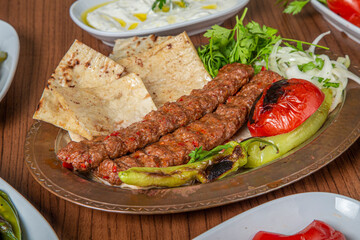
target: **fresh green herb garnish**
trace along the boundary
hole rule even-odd
[[[293,1],[289,3],[289,0],[278,0],[277,3],[281,3],[285,8],[283,12],[288,14],[292,14],[294,15],[299,13],[304,7],[304,6],[310,2],[310,0],[299,0]],[[317,0],[320,2],[324,4],[325,5],[327,5],[326,0]]]
[[[164,5],[165,5],[167,0],[155,0],[152,6],[152,10],[153,10],[157,7],[160,9],[162,9]]]
[[[331,79],[328,78],[326,79],[323,81],[322,80],[323,86],[323,87],[327,88],[331,87],[336,88],[338,88],[340,84],[338,83],[330,82]]]
[[[322,77],[314,77],[316,76],[312,77],[312,80],[316,80],[320,83],[322,83],[322,86],[326,88],[333,87],[333,88],[337,88],[341,85],[338,83],[330,82],[331,79],[327,78],[325,79]]]
[[[233,29],[229,29],[216,25],[206,32],[203,36],[210,38],[208,45],[203,46],[198,49],[198,54],[209,74],[214,78],[217,74],[219,69],[225,65],[230,63],[239,62],[245,64],[253,64],[257,61],[263,59],[266,61],[272,50],[274,44],[282,38],[280,36],[276,36],[277,30],[266,26],[261,26],[257,23],[253,21],[244,26],[243,21],[247,11],[246,7],[240,19],[236,16],[236,24]],[[261,69],[261,67],[257,67],[257,69]]]
[[[306,72],[315,68],[320,69],[318,70],[322,70],[322,69],[324,65],[324,60],[320,58],[316,58],[315,60],[315,64],[314,62],[305,63],[307,64],[298,65],[299,70],[303,72]]]
[[[220,68],[227,64],[237,62],[245,64],[249,64],[253,66],[256,73],[260,72],[263,67],[260,65],[255,63],[263,61],[268,69],[268,59],[273,49],[273,47],[279,40],[298,43],[295,47],[285,42],[284,44],[292,47],[297,51],[304,51],[302,44],[314,45],[313,44],[297,40],[282,38],[278,35],[276,35],[278,30],[267,26],[261,26],[257,23],[253,21],[244,26],[243,21],[247,12],[247,8],[245,8],[241,18],[236,17],[236,24],[233,29],[229,29],[216,25],[206,32],[204,36],[209,38],[209,44],[198,48],[198,54],[209,74],[213,77],[217,75]],[[315,46],[327,49],[327,48],[316,45]],[[316,64],[315,68],[321,65],[320,64]]]
[[[188,164],[191,163],[204,160],[205,159],[212,156],[217,154],[221,151],[233,147],[229,144],[224,144],[226,145],[220,145],[216,147],[209,151],[206,151],[202,149],[202,147],[197,148],[188,155],[191,157],[191,158],[188,163]]]
[[[322,85],[327,88],[331,87],[336,88],[337,88],[341,85],[339,83],[329,82],[325,83]]]
[[[303,1],[294,1],[287,5],[287,6],[284,11],[284,13],[291,14],[295,15],[296,14],[300,12],[303,8],[310,0],[307,0]]]
[[[166,0],[155,0],[152,6],[152,10],[155,10],[157,8],[161,10],[162,10],[165,5],[166,5],[168,1]],[[184,1],[186,0],[181,0],[176,2],[178,6],[185,8],[187,5],[188,4]],[[173,4],[172,0],[169,0],[169,5],[173,6],[171,5]]]
[[[319,45],[318,45],[311,43],[298,40],[285,38],[282,38],[283,41],[293,42],[297,43],[297,45],[295,46],[288,44],[290,43],[284,42],[283,42],[284,44],[285,45],[289,47],[293,48],[297,51],[300,51],[305,52],[302,46],[303,44],[308,45],[314,46],[318,48],[323,48],[321,49],[329,50],[329,48]],[[312,57],[312,53],[308,53],[311,55]]]
[[[303,72],[306,72],[315,68],[316,68],[316,67],[315,63],[311,62],[308,62],[308,63],[300,65],[298,65],[299,70]]]
[[[319,70],[323,70],[322,69],[324,65],[324,60],[320,58],[317,57],[315,60],[316,64],[316,66]]]
[[[315,80],[316,80],[320,83],[325,79],[322,77],[318,77],[314,76],[310,79]]]

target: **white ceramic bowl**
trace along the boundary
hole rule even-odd
[[[314,192],[312,193],[304,193],[292,195],[270,201],[240,214],[224,222],[195,238],[194,240],[219,240],[223,239],[232,240],[251,240],[258,231],[266,231],[279,233],[287,235],[292,235],[301,230],[311,223],[315,219],[323,221],[344,234],[347,240],[354,240],[359,239],[360,233],[360,201],[340,195],[331,193]]]
[[[337,14],[332,11],[327,7],[320,3],[319,1],[315,0],[311,0],[311,3],[313,6],[325,19],[327,21],[333,26],[340,31],[345,32],[351,39],[360,44],[360,28],[346,20],[341,17]]]
[[[0,21],[0,50],[7,52],[8,56],[4,62],[0,64],[0,101],[3,99],[9,89],[15,73],[18,61],[19,55],[19,51],[20,47],[19,40],[17,33],[13,27],[9,24],[1,20]]]
[[[1,178],[0,179],[0,190],[4,191],[10,198],[18,212],[21,224],[22,236],[22,240],[29,240],[33,239],[40,240],[59,240],[56,234],[52,228],[46,220],[35,207],[34,207],[18,192],[10,185]]]
[[[122,38],[126,38],[136,36],[144,36],[152,34],[155,34],[159,36],[164,35],[175,35],[180,33],[186,31],[189,36],[197,34],[203,32],[208,29],[213,25],[218,24],[218,25],[222,24],[225,20],[237,14],[250,0],[238,0],[234,7],[217,12],[217,13],[189,21],[178,23],[156,28],[140,30],[134,30],[123,32],[107,32],[98,30],[90,27],[84,23],[81,19],[81,14],[89,8],[108,1],[109,0],[79,0],[74,2],[70,8],[70,15],[73,21],[81,28],[86,31],[93,36],[101,40],[108,45],[113,46],[116,39]]]

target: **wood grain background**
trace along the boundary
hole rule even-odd
[[[291,185],[265,195],[256,198],[206,210],[176,214],[142,216],[110,213],[84,208],[58,198],[43,188],[33,179],[24,163],[24,142],[26,134],[33,122],[32,117],[45,85],[46,81],[74,40],[77,39],[106,55],[110,53],[111,49],[76,26],[69,17],[69,8],[73,1],[69,0],[0,0],[0,19],[10,23],[18,32],[21,45],[19,62],[13,83],[5,98],[0,103],[0,176],[13,186],[35,206],[45,217],[53,227],[60,239],[147,239],[190,239],[234,216],[249,209],[271,200],[295,193],[319,191],[337,193],[360,200],[360,163],[359,140],[337,159],[319,171]],[[333,52],[340,55],[349,54],[353,66],[360,66],[360,45],[356,43],[327,23],[309,4],[300,15],[294,16],[282,14],[280,6],[275,5],[275,0],[251,0],[247,6],[249,10],[244,22],[252,20],[279,29],[280,36],[307,41],[311,41],[321,33],[331,30],[332,34],[321,41],[321,44],[330,47]],[[200,35],[192,37],[194,44],[200,44],[206,40]],[[225,22],[224,26],[231,27],[234,23],[234,17]]]

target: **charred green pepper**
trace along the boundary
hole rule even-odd
[[[0,233],[1,239],[8,240],[21,239],[21,231],[19,218],[17,212],[8,195],[4,192],[0,190]]]
[[[194,151],[190,155],[192,158],[188,164],[177,166],[161,168],[143,167],[134,167],[119,173],[119,177],[122,182],[131,185],[146,187],[154,186],[159,187],[177,187],[194,181],[198,181],[202,183],[211,182],[220,179],[237,170],[246,164],[247,160],[247,153],[246,155],[247,145],[255,139],[251,139],[240,143],[232,141],[225,145],[216,148],[211,151],[202,151],[201,148]]]
[[[290,132],[269,137],[261,138],[266,141],[264,142],[254,142],[248,145],[248,161],[245,167],[249,168],[253,168],[258,167],[274,160],[280,157],[292,149],[298,146],[304,142],[316,133],[321,127],[327,118],[332,101],[332,93],[330,89],[323,89],[325,97],[322,103],[315,113],[314,113],[299,126]],[[265,143],[270,142],[277,146],[277,149]]]
[[[134,167],[119,173],[119,177],[121,181],[127,184],[144,187],[154,186],[159,187],[177,187],[196,180],[203,183],[215,180],[223,177],[237,168],[244,165],[246,162],[246,154],[240,144],[236,142],[230,142],[224,146],[224,152],[206,157],[202,160],[183,165],[162,168],[142,167]],[[214,171],[211,166],[213,166],[216,165],[224,171]]]
[[[0,190],[0,197],[4,198],[9,204],[15,213],[18,218],[18,213],[16,209],[9,196],[4,192]]]
[[[15,235],[14,231],[11,224],[0,215],[0,233],[1,239],[8,240],[16,240],[18,239]]]

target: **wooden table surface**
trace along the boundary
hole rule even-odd
[[[259,197],[219,207],[193,212],[163,215],[130,215],[104,212],[90,209],[62,200],[40,186],[30,174],[24,162],[24,142],[27,131],[34,122],[32,117],[48,78],[75,39],[79,40],[106,55],[110,53],[112,49],[76,26],[69,17],[69,10],[72,0],[54,0],[50,1],[36,0],[0,0],[0,19],[10,23],[18,32],[21,46],[19,62],[13,82],[6,96],[0,103],[0,176],[15,188],[35,206],[49,222],[61,239],[180,239],[191,239],[232,217],[249,209],[271,200],[296,193],[309,192],[329,192],[336,193],[360,200],[360,153],[358,140],[343,154],[328,165],[315,173],[293,184]],[[282,14],[280,6],[275,5],[275,0],[251,0],[247,6],[249,10],[244,22],[252,20],[279,29],[280,34],[288,38],[311,41],[321,33],[331,30],[332,34],[321,41],[322,45],[328,46],[336,54],[350,56],[353,65],[360,66],[360,46],[326,22],[309,4],[300,15],[294,16]],[[191,37],[194,43],[198,44],[204,40],[201,35]],[[230,27],[234,24],[234,18],[225,22],[225,26]]]

